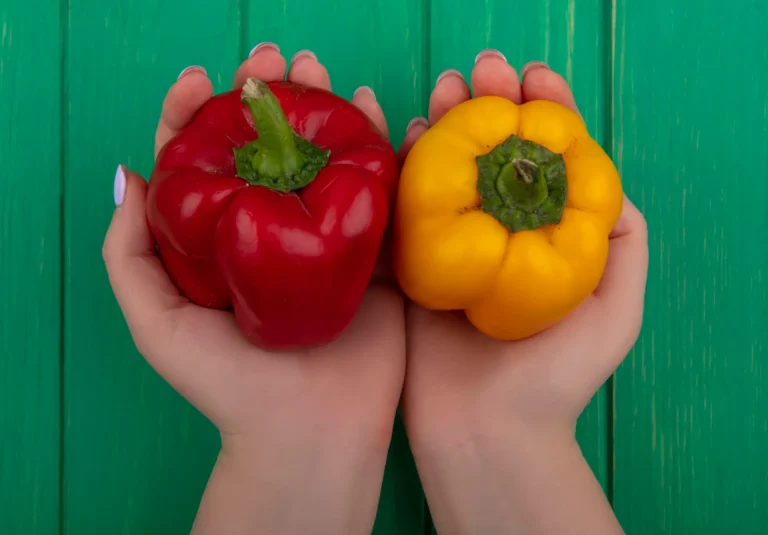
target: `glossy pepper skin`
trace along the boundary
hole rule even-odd
[[[287,350],[325,345],[339,336],[352,320],[370,281],[395,193],[398,169],[394,150],[363,112],[347,101],[327,91],[283,82],[267,84],[250,78],[244,88],[212,97],[199,111],[188,126],[162,149],[151,177],[148,195],[147,218],[166,270],[181,292],[194,303],[208,308],[233,309],[240,328],[251,342],[267,350]]]
[[[607,259],[609,234],[620,216],[623,199],[622,185],[615,166],[597,142],[591,139],[580,116],[564,107],[548,101],[533,101],[519,105],[500,97],[486,96],[466,101],[451,110],[415,143],[401,171],[395,217],[394,268],[400,286],[415,303],[432,310],[463,310],[471,323],[482,333],[500,340],[521,340],[545,330],[571,312],[593,292],[601,279]]]

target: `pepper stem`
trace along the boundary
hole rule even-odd
[[[483,211],[491,215],[511,231],[532,230],[548,224],[559,223],[565,206],[567,185],[563,156],[553,153],[543,146],[512,136],[486,154],[477,157],[478,171],[478,190],[481,196]]]
[[[234,150],[238,175],[252,185],[261,185],[280,192],[289,192],[302,188],[309,184],[326,164],[331,152],[323,150],[302,138],[292,129],[277,99],[267,83],[250,77],[242,88],[241,98],[252,114],[258,137],[255,141]]]

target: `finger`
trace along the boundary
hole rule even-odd
[[[115,177],[115,201],[117,205],[103,245],[103,257],[113,291],[130,329],[139,345],[146,334],[162,328],[163,319],[167,312],[186,303],[170,280],[155,253],[154,242],[147,225],[145,207],[148,184],[139,176],[120,165]]]
[[[376,98],[375,94],[371,88],[364,86],[357,89],[353,95],[352,99],[352,103],[365,113],[384,136],[387,138],[389,137],[387,122],[381,107]]]
[[[161,149],[187,125],[194,115],[213,95],[213,86],[204,68],[197,66],[185,68],[169,90],[164,100],[161,115],[156,132],[155,145],[155,158]]]
[[[429,122],[424,117],[416,117],[407,125],[405,137],[398,151],[398,159],[401,166],[412,147],[421,135],[429,129]]]
[[[490,95],[504,97],[518,104],[522,103],[522,90],[518,74],[514,68],[508,64],[505,56],[498,51],[490,49],[482,50],[477,56],[471,76],[471,85],[475,97]]]
[[[286,71],[286,59],[281,55],[279,47],[273,43],[266,42],[260,44],[253,48],[249,56],[238,68],[235,73],[233,81],[233,88],[238,89],[242,87],[247,79],[252,77],[267,82],[279,81],[284,80]]]
[[[642,323],[648,262],[647,232],[644,218],[625,196],[622,214],[611,236],[608,262],[598,289],[582,303],[576,311],[543,333],[521,343],[530,345],[530,352],[539,352],[543,359],[550,359],[550,369],[554,371],[553,382],[560,385],[555,389],[573,393],[580,411],[600,386],[610,377],[632,348],[638,337]],[[566,345],[573,347],[576,353],[559,351]]]
[[[434,124],[453,107],[471,98],[471,94],[463,76],[458,70],[449,69],[440,74],[430,97],[428,117],[430,124]]]
[[[558,103],[568,108],[577,113],[579,113],[573,94],[570,87],[563,77],[549,69],[547,65],[541,62],[530,62],[522,69],[522,89],[523,101],[542,100],[547,100]]]
[[[115,199],[117,206],[103,245],[103,256],[112,288],[137,348],[153,368],[184,396],[205,412],[211,402],[206,397],[206,387],[223,388],[232,383],[238,372],[238,358],[249,346],[238,330],[232,314],[195,307],[177,291],[155,253],[154,241],[146,222],[146,198],[148,185],[140,176],[120,166],[115,178]],[[197,336],[202,331],[206,332],[205,336]]]
[[[288,81],[299,84],[324,89],[330,91],[331,87],[330,79],[327,69],[318,61],[317,56],[311,51],[307,50],[303,50],[296,53],[292,58],[288,73]]]
[[[609,257],[603,276],[595,294],[606,316],[617,325],[626,326],[630,331],[629,335],[636,334],[632,332],[633,327],[638,329],[642,321],[649,258],[647,225],[640,211],[625,196],[621,215],[610,236]]]

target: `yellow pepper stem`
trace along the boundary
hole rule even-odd
[[[486,154],[477,157],[478,173],[477,187],[481,197],[483,211],[494,217],[512,232],[535,229],[545,225],[559,223],[566,203],[567,187],[566,172],[563,157],[550,151],[542,146],[513,135]]]
[[[540,169],[536,163],[525,159],[515,159],[503,166],[498,177],[496,187],[500,195],[506,199],[512,199],[522,206],[528,209],[534,209],[546,201],[549,195],[546,181]]]

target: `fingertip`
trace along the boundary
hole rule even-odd
[[[114,180],[113,191],[114,202],[118,209],[123,203],[125,197],[126,187],[126,180],[125,169],[123,165],[119,164],[116,171]]]
[[[368,86],[359,86],[355,91],[352,98],[353,102],[357,100],[367,99],[371,99],[376,100],[375,92]]]
[[[161,148],[189,123],[195,114],[213,95],[213,85],[206,72],[202,67],[194,66],[184,69],[175,82],[170,88],[164,99],[155,138],[155,155],[157,155]]]
[[[105,239],[104,248],[105,260],[109,257],[122,254],[137,254],[151,250],[152,246],[145,215],[146,198],[148,189],[148,185],[145,179],[122,164],[119,164],[115,174],[113,190],[116,207]]]
[[[249,56],[238,68],[235,73],[233,81],[233,88],[241,88],[247,79],[253,77],[268,82],[282,81],[285,78],[287,63],[285,59],[282,55],[278,46],[273,43],[261,43],[253,48]]]
[[[372,88],[365,86],[361,86],[355,90],[351,101],[355,106],[366,114],[383,135],[387,138],[389,137],[387,122],[381,107]]]
[[[300,50],[291,59],[287,77],[290,82],[311,87],[315,87],[329,91],[331,90],[331,86],[330,77],[327,70],[324,65],[320,63],[316,55],[311,50]]]
[[[280,53],[280,47],[276,44],[272,42],[263,42],[258,44],[252,48],[248,55],[249,58],[253,57],[259,50],[270,49]]]
[[[406,136],[410,132],[415,128],[421,128],[425,131],[429,126],[429,122],[426,118],[422,117],[414,117],[408,124],[406,127]]]
[[[624,194],[622,207],[620,215],[610,234],[610,238],[613,239],[625,236],[629,234],[639,234],[641,238],[647,237],[647,222],[643,214],[629,198],[626,194]]]
[[[398,151],[398,158],[401,164],[403,164],[408,154],[420,136],[424,134],[429,129],[429,121],[423,117],[414,117],[409,123],[406,128],[406,133],[403,141]]]
[[[580,114],[571,89],[566,80],[559,74],[551,70],[547,65],[542,62],[532,62],[523,67],[522,94],[523,101],[545,100],[557,103],[570,109],[578,114]]]
[[[531,61],[524,65],[521,71],[521,77],[525,78],[528,73],[535,69],[541,68],[542,69],[551,70],[548,64],[542,61],[534,60],[536,61]]]
[[[496,50],[489,49],[479,52],[471,76],[471,83],[475,96],[484,96],[488,95],[499,96],[510,100],[518,104],[522,102],[522,93],[520,81],[517,72],[506,60],[505,56]]]
[[[187,67],[181,71],[177,78],[177,81],[186,75],[195,72],[201,73],[207,77],[207,72],[205,68],[201,66],[197,65],[193,65],[188,67]]]
[[[436,81],[435,86],[430,97],[428,117],[431,124],[434,124],[453,107],[471,98],[471,93],[464,77],[458,70],[452,69],[448,69],[440,74]]]

